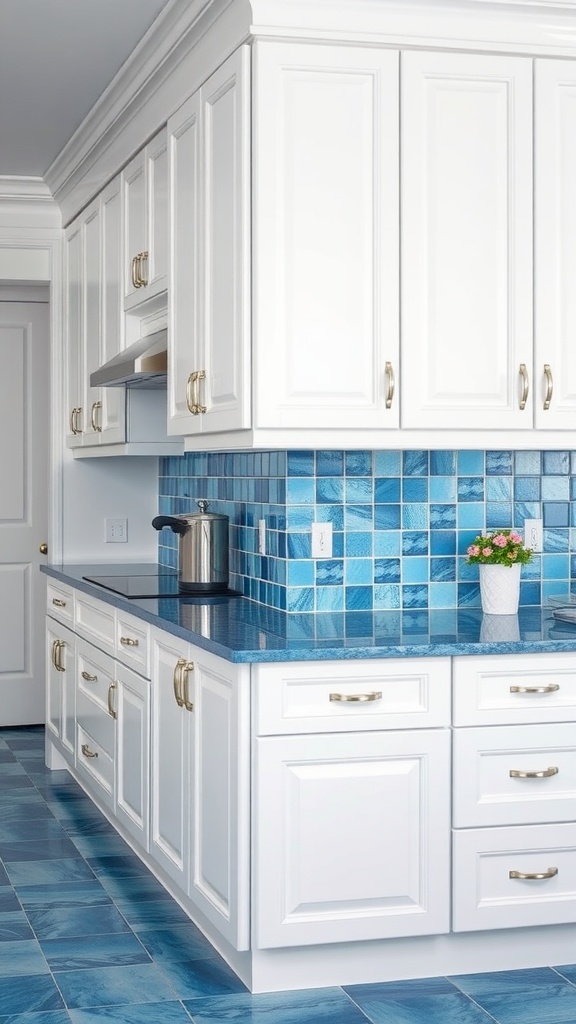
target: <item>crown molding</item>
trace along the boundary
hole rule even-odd
[[[66,224],[165,122],[170,115],[201,83],[228,54],[246,38],[250,23],[250,0],[172,0],[159,16],[46,173],[44,179],[63,212],[63,219]],[[198,59],[197,50],[203,50],[204,37],[210,37],[209,56]]]
[[[33,202],[55,202],[48,186],[42,177],[0,175],[0,201],[18,201],[27,200]]]
[[[0,215],[4,226],[15,227],[36,226],[40,228],[59,228],[61,224],[61,215],[60,210],[43,179],[39,177],[0,175]]]

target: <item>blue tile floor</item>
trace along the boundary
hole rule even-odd
[[[494,1024],[576,1024],[576,965],[391,983],[361,985],[252,996],[66,772],[49,772],[44,765],[44,735],[42,727],[0,729],[0,1024],[191,1024],[223,1024],[227,1021],[266,1024]]]

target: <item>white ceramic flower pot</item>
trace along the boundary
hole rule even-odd
[[[479,565],[482,610],[485,614],[496,615],[515,615],[518,611],[521,568],[520,563],[509,566],[499,565]]]

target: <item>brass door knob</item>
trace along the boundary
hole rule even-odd
[[[40,544],[39,548],[39,552],[45,556],[48,552],[48,543],[44,542]]]

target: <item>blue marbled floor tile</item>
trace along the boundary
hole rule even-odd
[[[15,910],[0,913],[0,943],[8,941],[33,940],[35,937],[25,914],[22,910]],[[0,944],[0,958],[2,956]]]
[[[93,807],[91,816],[84,817],[78,816],[74,821],[62,821],[61,825],[72,839],[78,836],[84,837],[91,836],[114,836],[118,833],[103,815],[94,816],[95,808]]]
[[[33,789],[20,792],[9,800],[2,799],[0,804],[2,824],[12,821],[17,821],[49,818],[54,820],[54,816],[38,792]]]
[[[138,931],[157,927],[158,925],[185,924],[189,921],[189,917],[174,900],[150,900],[137,904],[118,899],[116,903],[120,911],[127,921],[130,927]]]
[[[186,925],[179,925],[168,929],[137,931],[140,941],[154,961],[182,962],[204,959],[212,959],[214,955],[214,947],[191,922]]]
[[[35,1012],[11,1014],[6,1016],[0,1016],[0,1024],[71,1024],[71,1017],[66,1009]]]
[[[4,887],[9,886],[10,880],[6,871],[4,867],[0,864],[0,887]]]
[[[151,873],[145,875],[126,877],[103,876],[99,880],[107,893],[115,900],[121,899],[138,901],[163,899],[170,898],[163,886]]]
[[[7,885],[0,888],[0,914],[16,911],[20,909],[20,904],[14,893],[13,888]]]
[[[122,934],[87,935],[45,940],[41,940],[41,948],[52,971],[57,972],[150,963],[150,957],[135,935],[130,932]]]
[[[25,841],[36,842],[43,842],[47,840],[66,839],[67,835],[62,826],[55,818],[46,818],[5,822],[1,814],[2,820],[0,827],[0,844]]]
[[[35,976],[3,977],[0,986],[0,1020],[10,1014],[9,1021],[13,1015],[52,1010],[63,1008],[63,1001],[51,975],[36,975]]]
[[[16,888],[21,885],[39,884],[64,882],[76,880],[93,878],[93,873],[87,863],[79,857],[60,860],[28,861],[8,863],[7,869],[11,882]]]
[[[188,999],[198,996],[219,995],[246,991],[246,987],[237,976],[219,956],[215,958],[181,962],[170,962],[162,961],[159,967],[163,974],[174,990],[179,999]]]
[[[0,764],[11,763],[16,763],[16,758],[13,752],[8,749],[4,744],[4,746],[0,745]]]
[[[101,878],[110,877],[123,878],[150,874],[149,870],[137,856],[133,854],[126,855],[100,856],[87,858],[87,863],[90,867],[96,876]]]
[[[351,995],[373,1024],[493,1024],[493,1018],[465,995],[453,990],[452,993],[429,995],[403,995],[393,996],[384,992],[361,998]]]
[[[16,760],[8,762],[4,761],[0,763],[0,781],[9,776],[27,776],[26,769]]]
[[[568,965],[563,965],[554,967],[553,970],[563,977],[572,983],[576,985],[576,964],[572,964]]]
[[[227,1024],[241,1021],[245,1024],[367,1024],[368,1018],[340,989],[328,988],[255,995],[245,993],[223,996],[185,1000],[184,1003],[192,1017],[194,1024]],[[388,1018],[388,1024],[395,1024],[394,1018]]]
[[[63,834],[60,838],[46,839],[40,842],[27,840],[18,842],[0,842],[0,857],[6,865],[15,862],[50,860],[63,860],[81,856],[74,844],[62,830]]]
[[[90,836],[75,835],[72,840],[75,847],[83,857],[87,858],[101,856],[124,856],[132,854],[130,848],[122,838],[122,837],[116,834],[106,834],[104,835]]]
[[[129,927],[122,915],[112,902],[106,905],[86,907],[69,907],[36,911],[27,910],[30,921],[38,938],[42,940],[64,937],[80,936],[108,935],[130,931]]]
[[[69,1009],[128,1004],[174,1001],[175,993],[165,978],[154,964],[119,966],[56,973],[55,978],[66,1005]],[[157,1021],[162,1023],[162,1016],[158,1013]]]
[[[106,1024],[147,1024],[190,1024],[190,1017],[179,1001],[169,1002],[123,1005],[116,1007],[97,1007],[87,1010],[77,1009],[69,1011],[72,1024],[98,1024],[102,1022]]]
[[[89,816],[94,806],[91,800],[86,796],[81,798],[75,794],[72,798],[67,798],[59,794],[58,798],[46,798],[46,804],[55,817],[63,822],[63,824],[67,821],[76,821],[82,818]]]
[[[24,975],[28,976],[44,974],[48,973],[48,966],[42,953],[39,943],[34,939],[0,943],[0,991],[3,987],[6,978]]]
[[[26,911],[43,911],[63,907],[89,907],[109,904],[113,901],[99,881],[94,878],[87,880],[73,881],[56,884],[24,885],[18,887],[18,897]]]
[[[453,982],[501,1024],[573,1024],[576,1020],[576,987],[564,980],[550,968],[532,969],[454,977]]]
[[[35,792],[33,783],[26,773],[18,774],[0,774],[0,794],[4,795],[24,789],[29,789]]]

